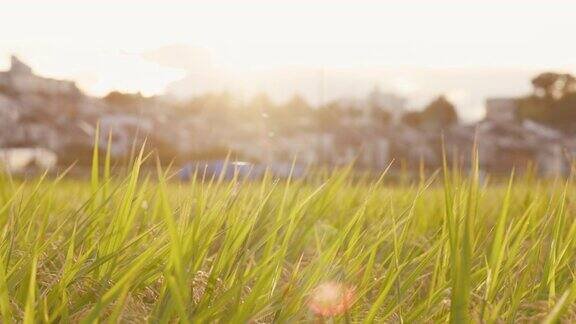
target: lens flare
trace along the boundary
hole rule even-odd
[[[331,317],[345,313],[353,304],[355,295],[355,288],[341,283],[333,282],[326,282],[316,287],[312,293],[309,302],[309,308],[316,314],[325,317]]]

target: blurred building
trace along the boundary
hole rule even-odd
[[[18,59],[16,56],[11,56],[11,66],[9,70],[5,72],[0,72],[0,87],[19,93],[30,94],[63,95],[79,95],[80,93],[74,82],[58,80],[40,77],[34,74],[31,68]]]
[[[520,122],[516,117],[517,104],[515,98],[491,98],[486,101],[486,119],[474,124],[434,123],[433,116],[421,114],[416,117],[425,119],[418,123],[406,123],[406,99],[375,89],[363,99],[344,99],[313,109],[302,100],[294,99],[284,106],[275,105],[264,97],[252,104],[235,103],[227,93],[201,96],[185,104],[177,104],[160,97],[147,98],[139,94],[113,93],[104,98],[91,97],[82,93],[73,82],[50,79],[35,75],[32,69],[14,57],[10,70],[0,73],[0,149],[4,150],[3,160],[10,165],[29,163],[20,161],[39,161],[38,152],[53,152],[63,167],[75,162],[89,166],[97,124],[100,128],[100,148],[105,151],[110,133],[112,159],[126,159],[133,148],[145,144],[165,161],[183,163],[192,160],[222,160],[229,154],[236,160],[275,166],[285,171],[295,158],[302,165],[324,165],[337,166],[353,163],[359,169],[382,171],[393,159],[407,168],[439,169],[442,165],[443,142],[450,162],[470,165],[471,149],[476,138],[479,148],[481,168],[486,171],[507,172],[512,168],[521,169],[534,162],[542,174],[552,176],[569,172],[571,160],[567,156],[576,154],[576,141],[573,136],[531,121]]]

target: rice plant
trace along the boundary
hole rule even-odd
[[[154,158],[142,151],[135,155],[129,171],[122,176],[111,171],[109,154],[101,164],[96,146],[90,182],[64,176],[45,176],[21,181],[4,174],[0,177],[0,314],[3,322],[48,323],[142,322],[161,323],[277,323],[304,322],[327,323],[459,323],[576,322],[574,266],[576,259],[576,210],[572,197],[575,187],[572,179],[540,180],[512,173],[507,181],[479,180],[476,157],[468,177],[446,166],[417,183],[389,184],[385,170],[379,177],[354,177],[351,166],[303,179],[276,180],[270,173],[257,181],[208,177],[199,169],[188,183],[173,181],[171,170],[158,167],[154,173],[140,171],[143,163]]]

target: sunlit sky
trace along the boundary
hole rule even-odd
[[[324,71],[326,92],[329,97],[360,96],[376,85],[386,90],[414,97],[446,92],[474,116],[480,114],[483,97],[521,94],[529,90],[528,78],[534,73],[547,69],[576,71],[576,45],[574,41],[576,4],[572,1],[443,0],[353,1],[218,1],[192,1],[156,0],[124,1],[2,0],[0,6],[0,69],[7,68],[9,54],[16,53],[42,75],[75,80],[89,94],[102,95],[111,90],[140,91],[148,95],[169,92],[199,92],[227,89],[250,93],[263,90],[281,98],[299,92],[315,101],[320,71]]]

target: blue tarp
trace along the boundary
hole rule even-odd
[[[269,166],[240,161],[211,160],[213,161],[195,161],[187,163],[179,172],[180,181],[188,181],[197,173],[198,177],[208,180],[212,178],[218,179],[222,174],[224,180],[232,180],[235,176],[239,179],[248,179],[255,180],[261,178],[267,170],[274,176],[280,178],[288,178],[293,164],[273,164]],[[304,176],[305,167],[299,165],[293,165],[292,178],[300,178]]]

